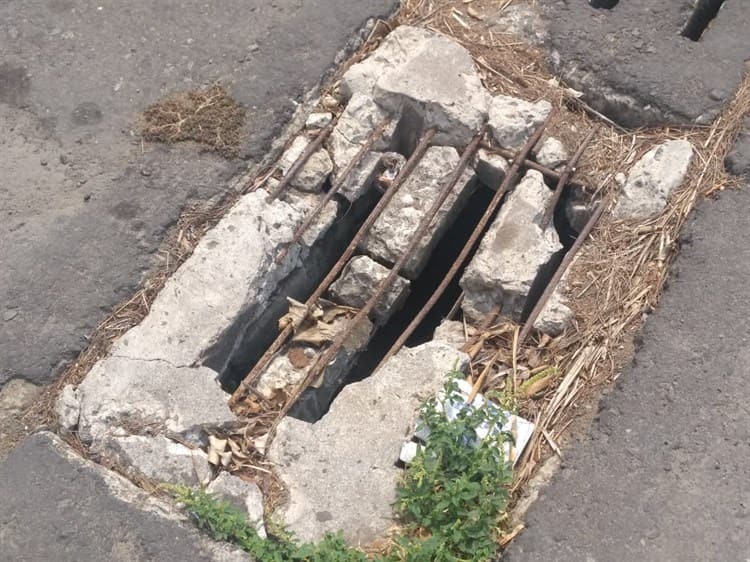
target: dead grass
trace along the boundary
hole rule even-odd
[[[215,85],[210,87],[172,94],[158,101],[147,108],[141,116],[139,126],[143,138],[149,141],[171,144],[186,141],[193,141],[210,150],[218,152],[226,157],[233,157],[237,155],[241,142],[246,113],[245,109],[232,99],[222,86]]]

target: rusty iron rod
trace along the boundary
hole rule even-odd
[[[544,176],[557,181],[561,178],[562,173],[544,166],[528,158],[523,161],[522,167],[539,171]],[[507,159],[514,160],[517,153],[515,151],[491,145],[490,143],[483,143],[482,147],[487,149],[492,153],[497,154]],[[591,191],[588,187],[580,183],[570,181],[568,185],[587,191]]]
[[[517,347],[520,347],[533,328],[534,323],[554,291],[565,272],[572,262],[588,236],[601,216],[607,204],[606,200],[601,202],[586,224],[570,249],[566,254],[534,307],[528,317],[521,331],[517,341]]]
[[[379,363],[375,370],[376,371],[392,356],[397,353],[411,335],[435,305],[455,276],[480,238],[482,233],[500,204],[501,200],[520,170],[529,153],[539,140],[552,115],[551,113],[535,132],[516,156],[510,169],[496,191],[485,212],[448,272],[444,278],[425,304]]]
[[[296,176],[314,152],[318,150],[331,133],[337,121],[333,119],[325,128],[321,130],[313,140],[309,142],[303,151],[290,167],[279,183],[269,194],[265,200],[270,203],[278,198],[288,187],[291,182]]]
[[[306,310],[305,317],[309,314],[315,304],[335,280],[357,248],[361,241],[401,186],[403,182],[410,174],[429,146],[436,133],[436,128],[431,128],[425,132],[414,151],[396,177],[388,190],[384,193],[357,232],[338,261],[305,303]],[[230,400],[230,405],[234,405],[246,395],[246,390],[259,376],[294,330],[294,326],[290,322],[280,333],[234,392]]]
[[[336,180],[324,197],[320,201],[317,205],[305,218],[303,222],[296,230],[291,241],[283,248],[279,252],[275,260],[278,265],[286,256],[293,245],[298,242],[309,227],[322,210],[338,192],[354,168],[361,162],[365,155],[383,134],[388,126],[391,122],[390,118],[385,118],[373,131],[365,142],[343,170],[339,174]]]
[[[541,229],[545,230],[549,224],[564,189],[573,173],[575,172],[577,163],[588,145],[596,133],[596,129],[592,129],[580,144],[574,155],[569,159],[561,173],[552,197],[549,201],[540,225]]]
[[[379,284],[374,293],[363,306],[336,337],[329,347],[316,360],[302,381],[291,395],[279,414],[277,420],[281,419],[288,411],[311,382],[317,379],[337,354],[357,325],[369,315],[389,288],[395,281],[402,269],[426,234],[434,218],[445,202],[464,172],[469,162],[478,148],[479,143],[485,134],[487,126],[485,124],[466,148],[449,178],[429,208],[421,218],[407,246],[392,267],[387,275]],[[269,434],[269,441],[273,436],[273,430]]]

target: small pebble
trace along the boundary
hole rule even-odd
[[[3,314],[3,320],[5,321],[9,321],[16,317],[18,313],[18,311],[14,309],[9,309],[11,310],[6,310]]]

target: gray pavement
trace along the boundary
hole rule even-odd
[[[559,54],[554,59],[572,85],[584,91],[590,104],[625,126],[640,126],[666,122],[695,121],[709,124],[738,88],[746,70],[745,61],[750,59],[750,44],[747,40],[747,30],[750,25],[750,11],[745,0],[727,0],[696,42],[681,34],[693,14],[693,5],[717,4],[717,1],[659,0],[622,0],[618,2],[594,2],[600,5],[615,5],[610,9],[596,9],[586,0],[542,0],[540,4],[546,16],[550,37],[550,47]],[[634,108],[622,96],[634,98],[638,102]]]
[[[688,229],[667,290],[656,313],[647,321],[634,362],[621,376],[615,389],[602,401],[598,415],[587,436],[566,453],[563,468],[528,513],[526,530],[511,546],[505,558],[508,562],[555,561],[605,562],[610,561],[750,561],[750,373],[750,293],[747,282],[750,275],[750,188],[740,191],[723,193],[718,201],[703,201]]]
[[[147,494],[134,488],[133,484],[119,482],[119,477],[104,474],[106,470],[66,454],[57,441],[44,434],[36,434],[18,446],[0,466],[0,562],[64,562],[113,561],[122,562],[143,561],[194,561],[214,559],[213,553],[203,537],[194,529],[158,515],[159,509],[146,498]]]
[[[250,163],[261,159],[305,92],[314,86],[368,18],[388,15],[396,6],[396,0],[322,0],[317,2],[244,0],[213,2],[193,0],[132,1],[32,0],[0,3],[0,285],[0,385],[17,376],[39,383],[49,382],[86,343],[86,338],[115,303],[130,295],[155,258],[154,254],[167,227],[175,222],[186,202],[206,199],[229,190],[229,180]],[[141,142],[132,131],[138,112],[168,93],[217,82],[227,86],[232,96],[249,109],[241,156],[230,161],[187,145],[169,147]]]

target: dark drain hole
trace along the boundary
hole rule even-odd
[[[589,0],[589,4],[593,7],[597,9],[612,9],[618,4],[619,0]]]
[[[718,14],[725,0],[698,0],[691,16],[682,31],[681,35],[688,38],[693,41],[699,41],[705,31]]]

